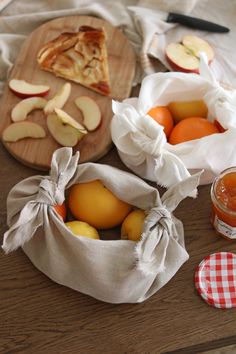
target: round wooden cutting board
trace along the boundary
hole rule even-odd
[[[107,22],[97,18],[86,16],[69,16],[67,17],[59,18],[46,23],[38,28],[28,37],[24,43],[10,75],[9,80],[13,79],[21,79],[34,84],[41,84],[50,86],[50,91],[45,98],[49,99],[53,97],[66,80],[57,77],[50,73],[40,69],[36,60],[39,49],[46,43],[64,32],[77,32],[81,25],[87,25],[97,28],[104,27],[107,37],[108,62],[111,86],[111,95],[107,97],[94,92],[76,83],[71,82],[72,87],[71,94],[67,102],[63,108],[66,112],[82,123],[82,116],[79,110],[74,103],[75,98],[82,95],[86,95],[94,99],[100,107],[102,115],[102,122],[97,130],[88,134],[74,147],[74,151],[80,150],[80,162],[96,161],[109,151],[112,145],[110,130],[110,123],[113,115],[111,106],[112,99],[120,101],[125,98],[129,97],[135,72],[135,53],[128,40],[122,32]],[[7,150],[19,161],[31,167],[41,170],[46,170],[50,169],[51,159],[53,152],[61,146],[53,139],[48,130],[46,124],[46,118],[42,110],[34,110],[26,119],[40,124],[45,129],[47,136],[42,139],[35,139],[29,138],[20,140],[14,143],[9,143],[3,142]],[[11,112],[13,108],[21,99],[13,94],[7,84],[1,100],[1,112],[0,133],[11,123]]]

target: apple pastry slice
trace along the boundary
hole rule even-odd
[[[55,75],[80,84],[92,90],[104,95],[110,95],[110,88],[107,51],[106,44],[106,35],[104,29],[98,29],[88,26],[81,26],[78,32],[68,32],[62,33],[56,38],[45,44],[38,53],[37,58],[38,63],[41,69],[51,72]]]

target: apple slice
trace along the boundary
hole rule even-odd
[[[39,97],[47,95],[50,89],[50,87],[45,85],[38,85],[29,83],[23,80],[13,79],[9,81],[9,87],[14,94],[21,98],[33,97],[34,96],[39,96]]]
[[[61,145],[67,147],[72,147],[76,145],[84,136],[84,133],[70,125],[66,124],[64,124],[60,117],[55,113],[54,113],[47,115],[47,126],[51,134],[56,141]]]
[[[64,111],[58,108],[55,108],[55,112],[58,116],[62,122],[64,124],[71,125],[69,126],[73,127],[81,132],[81,133],[86,134],[87,134],[87,131],[83,125],[82,125],[73,118],[68,114]]]
[[[83,125],[85,126],[88,131],[92,131],[96,130],[99,126],[101,122],[102,118],[100,109],[96,101],[91,98],[87,96],[81,96],[77,98],[76,98],[75,102],[76,106],[80,109],[83,115]]]
[[[47,100],[41,97],[31,97],[23,100],[16,104],[11,113],[11,117],[14,122],[21,121],[26,119],[28,114],[32,111],[36,109],[43,109],[45,106],[47,102]]]
[[[3,131],[2,136],[3,141],[8,142],[15,142],[22,139],[27,138],[44,138],[46,135],[45,130],[39,125],[33,122],[25,121],[21,122],[18,122],[10,124],[7,128]]]
[[[204,52],[208,59],[208,63],[210,64],[214,57],[214,52],[210,44],[201,38],[196,36],[191,35],[187,35],[182,38],[182,43],[170,43],[166,48],[166,57],[169,63],[174,70],[179,71],[190,73],[199,73],[200,55],[199,57],[200,52]]]
[[[57,108],[62,108],[65,104],[68,99],[71,92],[71,84],[69,83],[65,83],[53,98],[49,100],[44,108],[45,115],[46,114],[54,113],[53,112],[56,107]]]

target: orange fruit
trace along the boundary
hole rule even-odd
[[[164,127],[164,134],[165,132],[167,139],[170,134],[174,126],[174,122],[171,114],[167,107],[163,106],[156,106],[147,112],[147,115],[151,116],[155,121]]]
[[[111,228],[117,226],[122,223],[125,218],[132,209],[131,205],[117,198],[110,190],[106,188],[100,180],[95,180],[90,182],[84,183],[75,184],[70,188],[68,198],[68,206],[71,212],[75,219],[86,222],[97,229],[106,229]]]
[[[60,205],[54,205],[54,208],[58,214],[62,217],[63,221],[67,220],[66,219],[67,212],[65,203],[64,203]]]
[[[171,133],[169,137],[169,143],[174,145],[177,144],[184,142],[201,138],[212,134],[219,133],[219,131],[215,125],[211,122],[205,119],[206,118],[196,117],[192,117],[181,120],[179,123],[176,124]]]

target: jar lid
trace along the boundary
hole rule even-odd
[[[229,308],[236,307],[236,255],[232,253],[228,252],[219,252],[210,255],[204,258],[201,262],[196,269],[195,274],[195,285],[197,290],[203,299],[210,305],[214,306],[218,308]]]

